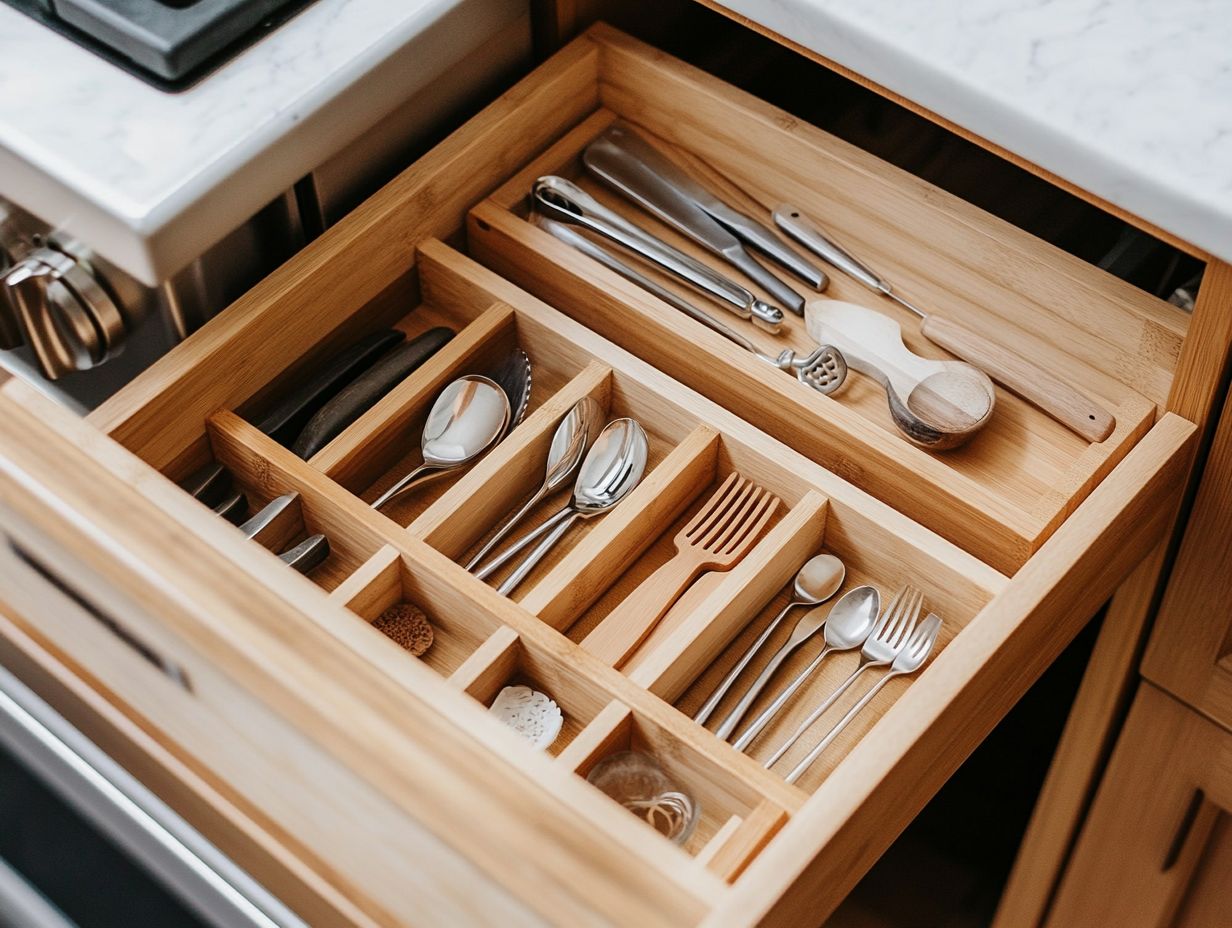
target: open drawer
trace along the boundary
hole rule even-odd
[[[819,923],[1169,527],[1188,462],[1193,425],[1107,385],[1122,424],[1108,447],[1069,456],[1091,468],[1043,529],[1015,548],[998,521],[1010,504],[960,518],[915,503],[947,490],[935,468],[911,475],[921,490],[869,495],[899,486],[885,468],[911,450],[872,420],[872,407],[818,406],[851,435],[839,474],[798,452],[455,250],[466,212],[595,117],[611,62],[628,58],[675,72],[679,67],[605,29],[572,44],[83,423],[14,380],[0,386],[0,648],[73,703],[69,718],[128,758],[180,812],[315,925],[506,924],[783,924]],[[909,582],[944,621],[939,647],[921,673],[888,686],[795,785],[761,764],[780,739],[857,663],[852,652],[830,660],[745,754],[689,718],[708,692],[785,602],[797,566],[821,550],[847,564],[846,588],[872,582],[886,597]],[[649,436],[647,476],[610,514],[570,536],[508,599],[460,567],[500,516],[537,487],[556,421],[587,395],[610,416],[636,417]],[[671,539],[719,481],[735,471],[750,477],[782,501],[774,519],[738,567],[692,588],[620,671],[578,643],[671,554]],[[251,424],[344,343],[388,325],[414,335],[439,324],[457,331],[448,344],[314,457],[302,461]],[[536,376],[527,418],[473,468],[378,513],[367,504],[412,462],[427,407],[452,378],[487,366],[515,345],[529,354]],[[328,536],[331,556],[305,578],[174,485],[211,460],[225,467],[253,509],[291,490],[299,494],[297,531]],[[650,755],[697,800],[701,814],[689,840],[677,846],[602,794],[584,778],[597,762],[627,747]],[[526,684],[554,698],[565,720],[549,750],[536,751],[484,711],[506,684]],[[382,610],[404,600],[422,607],[436,630],[433,646],[416,659],[370,624]],[[582,264],[553,284],[561,310],[599,304],[606,281]],[[1062,270],[1110,290],[1107,311],[1137,320],[1141,299],[1061,261]],[[753,378],[722,345],[697,339],[709,365]],[[638,324],[668,330],[661,306],[643,303]],[[1062,441],[1024,407],[1016,415],[1060,447]],[[821,647],[813,640],[792,658],[786,672],[808,663]],[[520,235],[515,202],[501,212],[482,206]],[[826,729],[824,720],[792,750],[798,759]],[[1121,382],[1088,364],[1080,375],[1102,385]],[[763,409],[742,407],[756,423],[776,427]]]

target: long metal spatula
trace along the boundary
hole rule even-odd
[[[1050,372],[962,325],[927,313],[896,294],[889,283],[835,241],[796,207],[782,204],[774,212],[775,223],[787,234],[830,264],[849,275],[868,288],[891,299],[921,318],[921,333],[931,341],[984,371],[988,376],[1039,408],[1060,423],[1091,442],[1103,442],[1115,430],[1115,419],[1107,410]]]

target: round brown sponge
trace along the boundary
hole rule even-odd
[[[432,645],[434,638],[433,630],[424,612],[417,607],[408,603],[398,603],[381,613],[373,622],[373,626],[416,657],[421,656]]]

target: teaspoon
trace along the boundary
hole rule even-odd
[[[491,379],[480,375],[466,375],[450,383],[437,398],[424,425],[421,441],[423,463],[395,483],[372,504],[376,510],[410,490],[414,485],[428,478],[470,463],[487,451],[505,433],[511,414],[509,399],[505,391]]]
[[[834,652],[850,650],[861,647],[875,625],[880,609],[880,595],[875,587],[862,586],[849,591],[831,609],[824,626],[825,648],[791,682],[733,744],[739,750],[744,750],[769,723],[827,656]],[[729,735],[738,722],[738,717],[727,731]],[[797,632],[802,623],[811,616],[806,615],[797,626]]]
[[[799,570],[795,579],[792,599],[767,626],[741,657],[694,717],[699,724],[705,723],[739,676],[781,624],[791,609],[801,605],[815,606],[830,598],[840,588],[845,577],[845,567],[839,558],[826,554],[821,554],[809,559]]]
[[[574,405],[557,426],[549,448],[543,483],[527,502],[505,521],[492,537],[466,565],[466,569],[473,570],[542,499],[562,488],[572,476],[581,462],[590,440],[598,430],[603,413],[598,403],[592,397],[585,397]]]
[[[512,591],[559,541],[575,521],[595,517],[608,511],[628,495],[642,478],[648,458],[648,440],[644,429],[634,419],[622,418],[609,423],[599,435],[583,462],[575,484],[571,502],[552,516],[532,535],[550,532],[497,589],[505,595]],[[509,558],[507,552],[492,563],[497,567]]]

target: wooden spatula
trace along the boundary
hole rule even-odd
[[[706,571],[726,571],[735,566],[750,550],[778,508],[780,499],[733,471],[698,512],[675,537],[676,554],[647,578],[608,615],[582,642],[581,646],[614,667],[622,666],[693,581]]]

